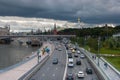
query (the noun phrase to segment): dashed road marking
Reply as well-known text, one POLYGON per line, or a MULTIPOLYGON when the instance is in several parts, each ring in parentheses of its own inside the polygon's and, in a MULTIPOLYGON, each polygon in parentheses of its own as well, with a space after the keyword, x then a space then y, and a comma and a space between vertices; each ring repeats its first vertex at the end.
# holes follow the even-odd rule
POLYGON ((58 68, 55 69, 58 70, 58 68))
POLYGON ((52 74, 53 77, 55 77, 55 74, 52 74))

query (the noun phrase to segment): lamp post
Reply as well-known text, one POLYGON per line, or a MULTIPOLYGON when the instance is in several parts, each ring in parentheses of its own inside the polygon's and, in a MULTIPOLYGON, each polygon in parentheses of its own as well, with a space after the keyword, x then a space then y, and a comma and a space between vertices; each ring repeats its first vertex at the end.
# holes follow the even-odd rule
POLYGON ((100 56, 99 52, 100 44, 100 37, 98 37, 98 67, 99 65, 99 60, 100 56))
POLYGON ((86 37, 85 35, 84 42, 84 49, 86 45, 86 37))

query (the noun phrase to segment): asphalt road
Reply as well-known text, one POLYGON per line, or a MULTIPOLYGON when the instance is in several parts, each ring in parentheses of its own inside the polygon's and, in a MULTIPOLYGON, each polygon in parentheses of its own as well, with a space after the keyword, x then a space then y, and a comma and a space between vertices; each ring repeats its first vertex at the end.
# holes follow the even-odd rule
MULTIPOLYGON (((58 45, 61 43, 57 43, 57 44, 54 45, 58 47, 60 47, 62 51, 56 50, 55 48, 55 50, 48 60, 46 62, 36 74, 32 76, 30 80, 63 80, 64 73, 66 64, 66 59, 67 61, 66 56, 66 52, 65 48, 61 45, 62 46, 58 45), (59 60, 58 64, 52 64, 53 57, 54 58, 58 58, 58 62, 59 60)), ((72 68, 67 67, 67 71, 66 74, 69 73, 73 73, 74 75, 75 80, 92 80, 94 78, 97 80, 99 80, 93 69, 91 70, 93 70, 93 74, 89 74, 89 76, 85 71, 85 70, 87 67, 91 67, 92 68, 90 64, 88 63, 87 58, 81 59, 81 63, 83 64, 79 65, 74 64, 76 63, 76 59, 77 59, 75 56, 74 58, 74 53, 71 55, 73 55, 74 67, 72 68), (80 70, 84 72, 85 73, 85 77, 83 79, 79 79, 77 76, 79 70, 80 72, 80 70)), ((78 54, 78 59, 79 57, 80 59, 80 54, 78 54)))
POLYGON ((73 68, 69 68, 69 66, 67 69, 67 73, 73 73, 74 75, 74 79, 77 80, 93 80, 91 79, 95 78, 95 80, 99 80, 93 69, 89 63, 88 62, 87 58, 82 59, 80 58, 80 54, 78 54, 78 59, 79 57, 81 61, 81 65, 76 65, 76 61, 77 57, 74 57, 74 54, 76 53, 72 53, 74 63, 74 67, 73 68), (83 78, 78 78, 77 75, 79 71, 83 71, 85 73, 85 77, 83 78), (87 74, 86 71, 85 71, 87 67, 88 67, 92 68, 93 74, 87 74))
POLYGON ((58 48, 58 45, 61 49, 61 51, 57 50, 55 50, 48 60, 46 62, 35 75, 32 76, 30 80, 63 80, 64 73, 66 64, 66 54, 65 49, 62 45, 60 46, 58 42, 57 44, 55 44, 58 48), (52 64, 53 57, 54 58, 58 58, 58 64, 52 64))

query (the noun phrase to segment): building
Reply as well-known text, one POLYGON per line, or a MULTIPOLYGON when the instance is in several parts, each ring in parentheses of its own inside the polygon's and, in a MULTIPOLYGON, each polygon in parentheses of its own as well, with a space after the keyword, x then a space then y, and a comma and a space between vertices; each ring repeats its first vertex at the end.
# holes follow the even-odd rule
MULTIPOLYGON (((0 27, 0 36, 9 35, 10 33, 10 26, 8 25, 7 24, 4 28, 0 27)), ((0 38, 0 44, 9 44, 11 42, 11 38, 7 37, 3 37, 5 38, 0 38)))
POLYGON ((0 27, 0 35, 9 35, 10 33, 10 26, 8 25, 4 27, 5 28, 0 27))

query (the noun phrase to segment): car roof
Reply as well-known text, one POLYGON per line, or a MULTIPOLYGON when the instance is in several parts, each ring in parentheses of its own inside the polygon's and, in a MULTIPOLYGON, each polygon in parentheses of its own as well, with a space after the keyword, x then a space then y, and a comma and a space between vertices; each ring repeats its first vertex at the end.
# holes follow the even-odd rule
POLYGON ((79 73, 83 73, 83 71, 79 71, 79 73))

